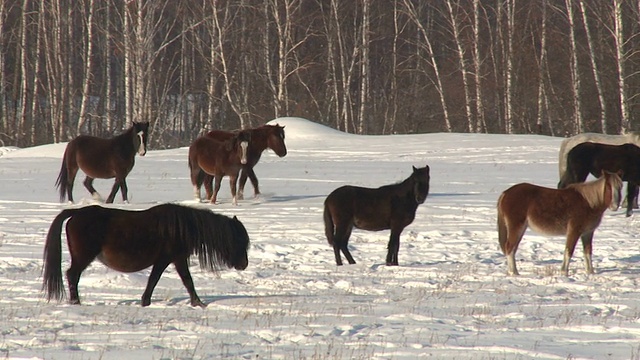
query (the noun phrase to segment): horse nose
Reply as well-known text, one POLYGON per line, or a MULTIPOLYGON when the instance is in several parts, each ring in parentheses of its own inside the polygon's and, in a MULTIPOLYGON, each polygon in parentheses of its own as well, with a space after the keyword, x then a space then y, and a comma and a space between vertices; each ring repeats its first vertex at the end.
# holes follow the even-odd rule
POLYGON ((237 270, 245 270, 248 266, 248 258, 245 256, 243 259, 236 264, 235 264, 234 268, 237 270))

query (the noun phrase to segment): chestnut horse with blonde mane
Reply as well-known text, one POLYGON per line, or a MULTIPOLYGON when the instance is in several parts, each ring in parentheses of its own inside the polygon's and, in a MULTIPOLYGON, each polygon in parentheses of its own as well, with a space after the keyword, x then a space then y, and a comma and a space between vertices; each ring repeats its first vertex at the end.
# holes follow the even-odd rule
MULTIPOLYGON (((249 132, 251 137, 251 141, 248 146, 247 153, 247 161, 242 167, 239 180, 237 197, 241 200, 244 198, 244 188, 248 177, 254 188, 254 196, 258 197, 260 194, 258 179, 253 169, 260 159, 263 152, 268 148, 274 151, 280 157, 286 156, 287 150, 285 143, 285 139, 284 126, 277 125, 266 125, 244 130, 249 132)), ((231 132, 220 130, 212 130, 205 135, 208 137, 220 141, 224 141, 233 137, 238 132, 231 132)), ((205 174, 204 181, 205 186, 212 183, 213 177, 205 174)))
POLYGON ((586 271, 589 275, 594 273, 592 262, 592 241, 594 232, 599 225, 606 209, 616 210, 619 206, 622 181, 619 175, 614 173, 604 172, 599 179, 590 182, 573 184, 563 189, 553 189, 526 183, 521 183, 513 186, 502 193, 498 200, 497 207, 497 225, 501 250, 507 256, 508 273, 512 275, 519 275, 516 267, 515 256, 518 246, 527 228, 531 227, 534 231, 547 235, 566 235, 566 244, 561 271, 567 277, 569 264, 579 237, 582 241, 586 271))

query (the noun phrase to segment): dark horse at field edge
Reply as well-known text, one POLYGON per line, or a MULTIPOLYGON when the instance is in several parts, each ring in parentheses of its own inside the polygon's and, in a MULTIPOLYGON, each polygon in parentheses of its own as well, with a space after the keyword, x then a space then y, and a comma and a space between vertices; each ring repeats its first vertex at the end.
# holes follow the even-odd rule
POLYGON ((205 307, 195 290, 188 264, 191 255, 197 254, 201 268, 216 271, 223 265, 243 271, 248 265, 247 251, 249 244, 249 237, 243 224, 235 217, 231 218, 203 209, 199 209, 173 204, 163 204, 141 211, 132 211, 102 207, 95 205, 81 208, 64 210, 53 220, 48 233, 44 250, 44 275, 43 286, 48 300, 55 299, 59 301, 65 297, 61 268, 61 234, 63 222, 69 218, 66 227, 68 247, 72 262, 66 273, 70 295, 70 304, 80 304, 78 285, 81 273, 97 258, 109 268, 122 272, 135 272, 153 266, 141 302, 142 306, 150 305, 152 293, 164 270, 172 263, 188 292, 192 306, 205 307))
POLYGON ((601 178, 589 182, 572 184, 562 189, 553 189, 526 183, 517 184, 504 191, 499 197, 497 205, 497 226, 501 250, 507 256, 508 274, 519 275, 516 265, 515 253, 528 226, 538 233, 548 235, 566 235, 566 243, 561 271, 567 277, 570 261, 579 237, 582 241, 585 267, 588 274, 593 274, 592 255, 592 242, 595 231, 599 225, 606 209, 616 210, 620 204, 622 181, 616 173, 603 172, 601 178))
POLYGON ((59 190, 61 203, 67 196, 69 202, 73 202, 73 184, 79 168, 87 175, 83 183, 94 199, 101 200, 100 195, 93 186, 94 178, 106 179, 115 178, 114 184, 106 202, 112 203, 119 188, 124 202, 128 202, 128 190, 125 178, 134 166, 136 153, 143 157, 146 153, 149 122, 135 122, 129 129, 121 134, 109 139, 105 139, 86 135, 81 135, 75 138, 68 143, 64 153, 61 169, 56 182, 56 186, 59 190))
POLYGON ((640 184, 640 147, 630 143, 619 145, 613 145, 589 142, 585 142, 577 145, 568 152, 566 162, 566 170, 557 187, 562 188, 574 183, 584 182, 590 173, 597 177, 604 171, 619 173, 623 181, 627 181, 627 202, 626 217, 631 216, 633 212, 633 205, 637 202, 638 192, 638 188, 640 184))
MULTIPOLYGON (((241 200, 244 198, 244 188, 248 177, 254 188, 254 196, 258 197, 260 194, 258 179, 253 169, 260 159, 263 152, 268 148, 274 151, 280 157, 286 156, 287 150, 285 143, 285 139, 284 126, 277 125, 267 125, 245 130, 250 132, 251 139, 247 151, 247 163, 243 164, 239 180, 237 197, 241 200)), ((238 132, 230 132, 219 130, 214 130, 207 133, 206 136, 220 141, 224 141, 234 136, 238 132)), ((211 184, 213 180, 213 176, 205 175, 204 182, 211 184)))
POLYGON ((237 205, 237 194, 236 187, 238 175, 243 165, 247 163, 247 150, 251 141, 251 134, 247 131, 240 131, 227 140, 219 141, 206 136, 202 136, 196 139, 189 148, 188 161, 191 181, 194 188, 194 196, 199 202, 200 198, 200 189, 204 183, 206 192, 206 196, 214 205, 217 201, 217 195, 221 186, 221 182, 224 176, 229 176, 230 187, 234 205, 237 205), (205 182, 205 177, 207 174, 214 177, 216 187, 212 189, 211 182, 205 182))
POLYGON ((386 261, 386 265, 398 265, 398 256, 400 236, 404 228, 413 222, 417 207, 425 201, 429 192, 430 170, 428 166, 422 168, 413 168, 412 174, 401 183, 383 186, 378 188, 367 188, 347 185, 336 189, 328 195, 324 203, 324 214, 325 234, 329 243, 333 248, 337 266, 343 265, 340 252, 342 252, 350 264, 356 264, 348 248, 348 241, 354 226, 360 229, 371 231, 377 231, 390 229, 390 236, 386 261))

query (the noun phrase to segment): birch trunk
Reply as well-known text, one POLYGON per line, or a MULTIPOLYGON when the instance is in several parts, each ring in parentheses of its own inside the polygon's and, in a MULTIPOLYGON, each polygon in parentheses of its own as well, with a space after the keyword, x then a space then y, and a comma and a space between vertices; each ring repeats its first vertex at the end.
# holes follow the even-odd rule
POLYGON ((567 12, 567 17, 569 24, 570 39, 570 44, 569 48, 571 57, 570 68, 570 80, 572 84, 573 100, 574 123, 576 133, 581 133, 585 131, 581 110, 580 103, 581 83, 578 71, 577 44, 575 32, 575 28, 576 26, 573 11, 572 0, 565 0, 567 12))
POLYGON ((626 85, 625 59, 624 42, 622 15, 622 8, 623 0, 614 0, 614 37, 616 49, 615 56, 616 54, 617 79, 620 107, 621 121, 620 119, 619 129, 620 133, 631 131, 628 106, 627 102, 626 85))
POLYGON ((587 11, 584 0, 579 0, 579 8, 583 21, 590 56, 591 68, 593 75, 598 95, 599 105, 601 110, 600 113, 600 117, 601 133, 607 133, 607 118, 606 101, 604 95, 600 73, 597 62, 595 48, 587 15, 587 11))
POLYGON ((367 111, 367 105, 369 98, 369 79, 370 75, 369 64, 370 28, 370 0, 363 0, 362 26, 361 43, 362 50, 361 55, 360 94, 360 105, 358 127, 358 134, 365 134, 367 130, 366 123, 366 119, 368 115, 367 111))
POLYGON ((474 23, 473 24, 473 68, 475 83, 475 98, 477 122, 476 123, 476 132, 487 132, 487 127, 484 113, 485 111, 484 106, 482 86, 482 64, 480 58, 480 30, 479 32, 480 24, 480 5, 479 7, 480 0, 473 0, 474 23))
POLYGON ((446 0, 446 6, 448 11, 449 19, 451 25, 455 43, 456 43, 457 56, 462 78, 465 98, 465 113, 467 120, 467 129, 469 133, 474 132, 472 109, 472 100, 468 77, 468 71, 465 59, 465 55, 460 32, 460 25, 452 5, 451 0, 446 0))
POLYGON ((419 35, 424 42, 424 45, 427 51, 431 66, 434 72, 436 91, 438 92, 443 112, 444 126, 446 132, 453 132, 449 118, 448 110, 444 94, 442 81, 437 63, 427 29, 424 26, 413 4, 410 0, 402 0, 408 13, 412 20, 418 28, 419 35))
POLYGON ((94 4, 95 0, 89 0, 89 8, 86 27, 86 42, 85 49, 86 49, 84 62, 85 62, 83 86, 82 95, 82 99, 79 114, 79 118, 76 130, 76 135, 80 134, 83 127, 87 119, 87 109, 90 96, 90 86, 92 79, 92 69, 94 53, 93 52, 93 21, 95 8, 94 4))

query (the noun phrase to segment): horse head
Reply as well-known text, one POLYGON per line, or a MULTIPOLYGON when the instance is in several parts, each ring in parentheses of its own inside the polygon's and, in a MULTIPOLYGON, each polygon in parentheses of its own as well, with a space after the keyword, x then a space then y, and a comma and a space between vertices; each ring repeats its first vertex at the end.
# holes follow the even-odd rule
POLYGON ((265 125, 269 128, 268 143, 268 147, 274 151, 279 157, 283 157, 287 155, 287 149, 285 143, 285 134, 284 130, 285 126, 281 126, 277 124, 275 125, 265 125))
POLYGON ((425 201, 428 195, 429 191, 429 187, 430 175, 429 173, 430 169, 428 165, 423 168, 417 168, 413 165, 413 172, 411 176, 413 180, 413 190, 415 198, 416 203, 421 204, 425 201))
POLYGON ((147 149, 148 130, 149 126, 149 122, 134 122, 133 124, 134 142, 134 147, 137 148, 137 153, 141 156, 145 156, 147 149))
POLYGON ((611 201, 608 208, 613 211, 617 211, 620 206, 622 200, 621 191, 623 183, 622 179, 622 172, 614 173, 603 171, 601 175, 605 177, 606 186, 605 184, 605 192, 610 189, 611 193, 611 201))
POLYGON ((228 141, 226 146, 226 150, 230 152, 236 152, 241 164, 247 164, 247 151, 249 144, 251 140, 251 132, 248 130, 243 130, 238 132, 230 139, 228 141))
POLYGON ((231 221, 231 225, 233 229, 235 245, 236 245, 236 250, 230 260, 230 265, 234 267, 237 270, 243 270, 247 268, 248 264, 248 259, 247 252, 249 245, 249 237, 245 227, 237 218, 235 215, 231 221))

